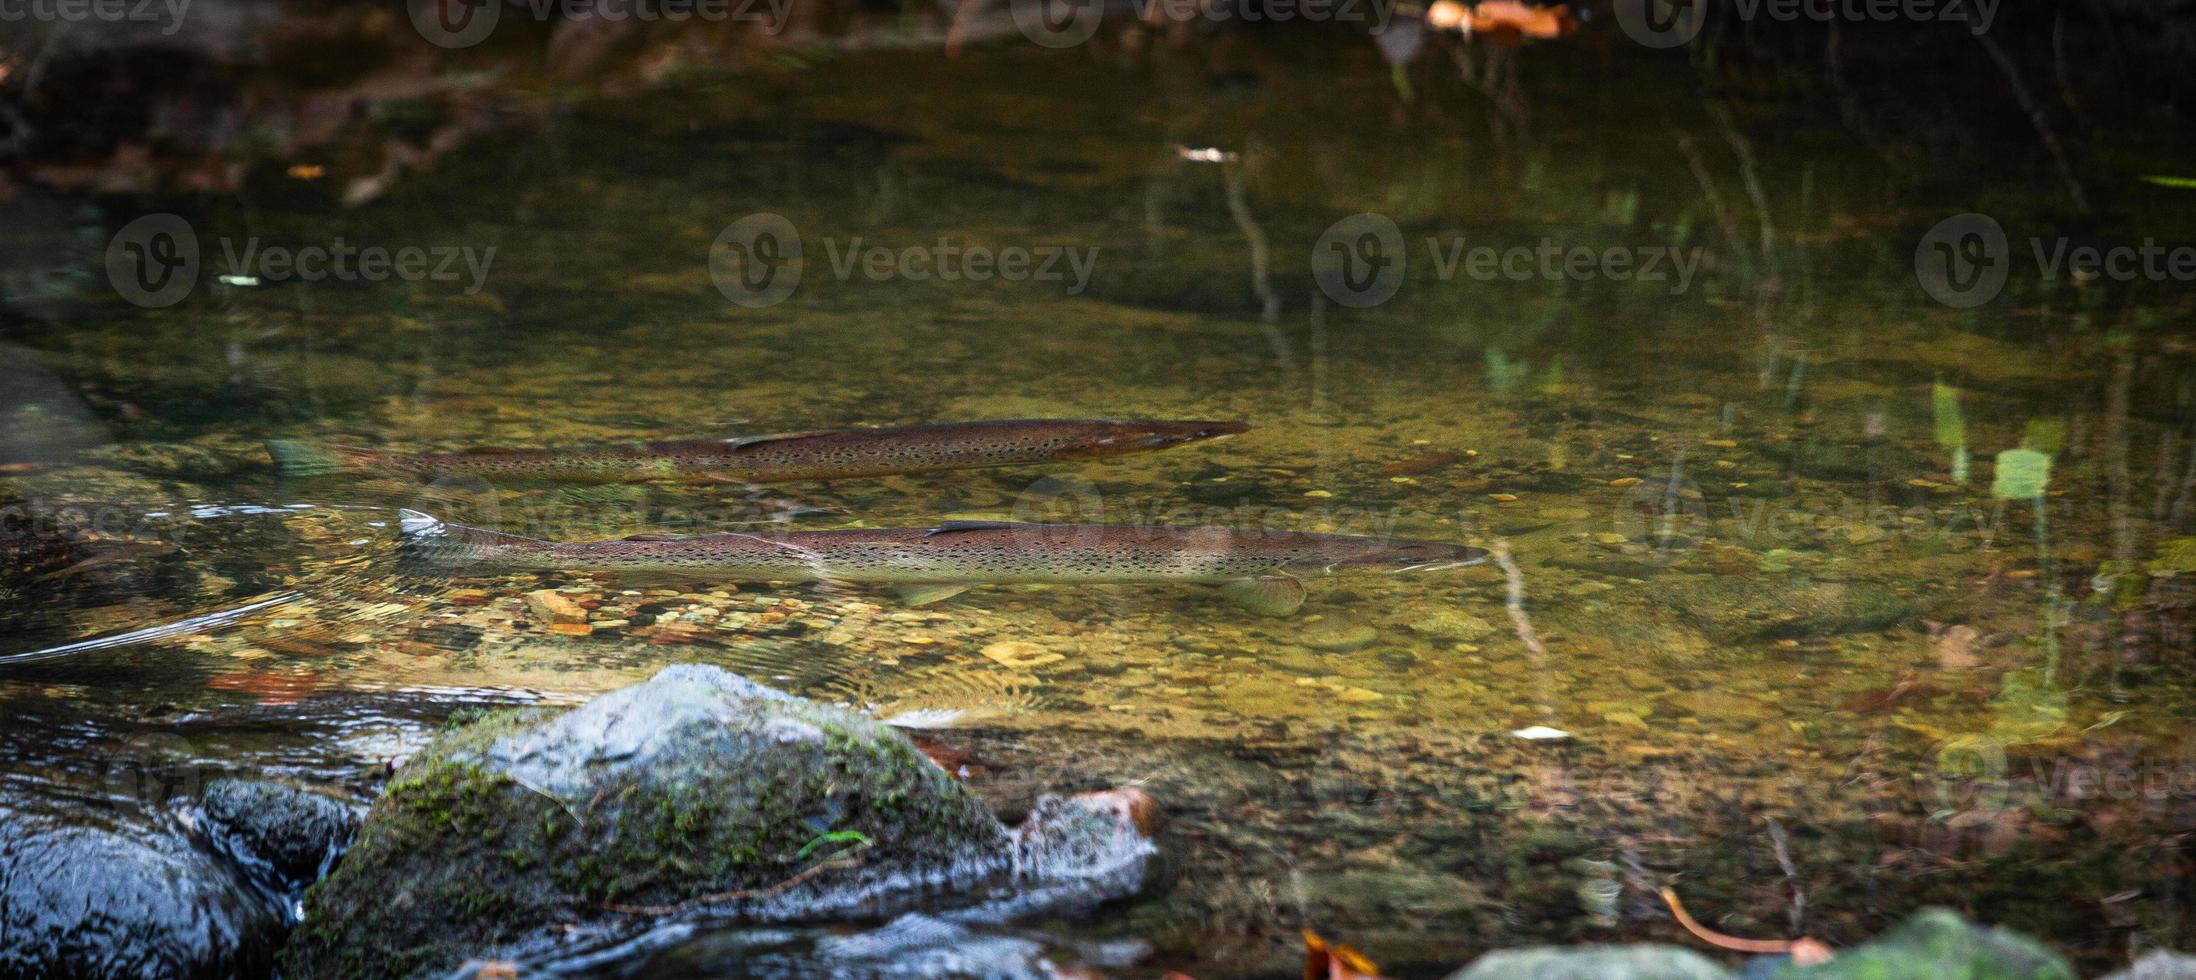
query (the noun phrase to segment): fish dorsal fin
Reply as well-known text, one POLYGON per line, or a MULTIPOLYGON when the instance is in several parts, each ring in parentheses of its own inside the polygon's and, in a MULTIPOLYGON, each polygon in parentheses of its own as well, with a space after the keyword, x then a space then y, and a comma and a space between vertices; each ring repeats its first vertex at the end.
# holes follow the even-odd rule
POLYGON ((523 451, 512 447, 491 446, 467 447, 461 451, 461 455, 514 455, 523 451))
POLYGON ((942 522, 925 532, 925 537, 950 533, 983 530, 993 530, 1019 528, 1042 527, 1046 525, 1021 522, 978 520, 950 520, 942 522))
POLYGON ((733 437, 721 440, 725 452, 729 454, 754 445, 769 442, 808 438, 830 434, 836 430, 812 430, 805 431, 733 437))
POLYGON ((648 542, 681 540, 683 536, 659 533, 642 533, 627 536, 619 540, 637 542, 648 542))

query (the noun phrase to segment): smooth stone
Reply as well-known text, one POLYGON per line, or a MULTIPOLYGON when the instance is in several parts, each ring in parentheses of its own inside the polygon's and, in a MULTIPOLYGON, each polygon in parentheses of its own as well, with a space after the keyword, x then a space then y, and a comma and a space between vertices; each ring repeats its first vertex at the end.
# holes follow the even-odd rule
POLYGON ((1485 955, 1466 968, 1451 975, 1447 980, 1734 980, 1736 975, 1698 954, 1679 947, 1656 944, 1586 946, 1573 948, 1541 947, 1496 952, 1485 955))
POLYGON ((135 815, 78 808, 63 814, 13 798, 0 801, 0 954, 0 976, 123 977, 259 976, 268 973, 285 924, 283 910, 270 895, 251 886, 234 865, 177 833, 135 815))
POLYGON ((2102 980, 2196 980, 2196 956, 2161 950, 2155 950, 2134 963, 2127 969, 2106 976, 2102 980))
POLYGON ((1311 625, 1302 633, 1302 642, 1314 649, 1330 652, 1350 652, 1369 646, 1378 640, 1378 632, 1372 626, 1359 622, 1343 620, 1331 620, 1311 625))
POLYGON ((279 887, 297 888, 323 876, 347 848, 358 827, 363 808, 314 792, 266 780, 219 779, 209 782, 193 809, 202 833, 259 878, 279 887))

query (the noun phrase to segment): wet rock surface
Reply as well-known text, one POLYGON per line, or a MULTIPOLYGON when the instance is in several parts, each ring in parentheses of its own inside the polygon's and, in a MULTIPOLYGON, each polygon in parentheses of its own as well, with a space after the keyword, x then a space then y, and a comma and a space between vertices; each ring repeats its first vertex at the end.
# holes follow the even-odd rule
MULTIPOLYGON (((1938 980, 1945 978, 2047 980, 2071 980, 2076 974, 2062 959, 2027 937, 2008 930, 1976 924, 1945 908, 1923 910, 1880 937, 1834 954, 1828 962, 1802 967, 1784 956, 1756 957, 1737 974, 1694 952, 1679 947, 1649 943, 1568 947, 1540 947, 1491 953, 1452 975, 1449 980, 1732 980, 1737 977, 1788 980, 1938 980)), ((2172 969, 2172 957, 2144 960, 2155 969, 2172 969)), ((2186 974, 2154 973, 2160 977, 2186 974)))
POLYGON ((1735 975, 1698 954, 1675 946, 1641 944, 1621 946, 1593 946, 1574 948, 1533 948, 1491 953, 1452 975, 1449 980, 1730 980, 1735 975))
POLYGON ((280 783, 260 780, 218 779, 208 783, 191 814, 197 818, 199 832, 267 888, 294 898, 304 887, 323 876, 344 851, 357 829, 360 814, 352 805, 321 794, 280 783))
POLYGON ((793 698, 713 667, 684 664, 565 712, 537 708, 495 713, 449 733, 397 772, 340 867, 307 894, 305 921, 284 954, 286 976, 406 974, 448 969, 475 955, 563 955, 583 936, 628 936, 689 915, 724 921, 779 922, 902 912, 956 893, 1002 917, 1120 892, 1140 878, 1148 802, 1135 793, 1041 798, 1019 833, 1003 827, 985 805, 896 731, 864 715, 793 698))
POLYGON ((1772 974, 1779 980, 1867 980, 1871 978, 1960 978, 2022 980, 2072 980, 2078 975, 2063 959, 2034 940, 2007 929, 1976 924, 1945 908, 1924 909, 1883 935, 1851 949, 1840 951, 1827 963, 1805 967, 1786 963, 1772 974))
POLYGON ((249 884, 232 863, 149 816, 83 807, 60 813, 41 800, 12 792, 0 797, 0 925, 0 975, 60 977, 205 977, 262 975, 269 969, 284 925, 281 907, 271 896, 249 884))

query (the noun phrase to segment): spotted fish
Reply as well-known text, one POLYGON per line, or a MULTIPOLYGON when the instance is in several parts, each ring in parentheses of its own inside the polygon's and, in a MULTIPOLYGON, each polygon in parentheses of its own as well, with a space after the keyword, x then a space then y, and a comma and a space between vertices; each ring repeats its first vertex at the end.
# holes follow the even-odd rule
POLYGON ((980 583, 1191 583, 1217 585, 1231 598, 1258 612, 1285 616, 1301 605, 1305 592, 1299 576, 1332 574, 1343 570, 1410 571, 1460 567, 1484 561, 1485 550, 1451 543, 1347 535, 1223 528, 951 521, 929 527, 728 533, 689 536, 643 535, 614 540, 557 543, 443 522, 408 509, 400 514, 405 553, 411 565, 449 572, 579 569, 739 581, 827 581, 895 584, 910 603, 933 602, 980 583))
POLYGON ((835 479, 1106 458, 1228 437, 1249 430, 1241 421, 1020 419, 832 430, 563 449, 477 449, 464 452, 412 455, 286 440, 269 441, 267 448, 281 473, 304 476, 346 472, 400 472, 427 478, 439 475, 476 476, 490 480, 531 480, 604 483, 656 481, 720 481, 756 484, 835 479))

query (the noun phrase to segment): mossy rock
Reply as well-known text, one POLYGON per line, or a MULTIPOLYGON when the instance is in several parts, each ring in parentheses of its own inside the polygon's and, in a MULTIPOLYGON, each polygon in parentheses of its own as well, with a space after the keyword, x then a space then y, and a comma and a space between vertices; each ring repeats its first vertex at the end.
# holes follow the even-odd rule
POLYGON ((1491 953, 1451 976, 1448 980, 1733 980, 1735 975, 1694 952, 1673 946, 1652 944, 1587 946, 1574 948, 1540 947, 1491 953))
POLYGON ((1013 866, 1010 836, 984 805, 895 731, 862 715, 789 697, 708 666, 682 665, 571 710, 523 709, 494 713, 445 735, 397 772, 336 871, 307 892, 305 917, 284 954, 286 977, 405 975, 448 969, 465 959, 534 948, 565 929, 635 929, 671 907, 703 900, 711 913, 762 922, 889 913, 936 892, 968 888, 1013 866))
POLYGON ((1922 604, 1877 584, 1811 580, 1795 576, 1757 575, 1678 574, 1663 576, 1652 585, 1656 602, 1718 643, 1740 644, 1785 638, 1827 637, 1846 634, 1876 632, 1919 618, 1923 611, 1922 604))
POLYGON ((1774 974, 1776 980, 2074 980, 2076 974, 2065 961, 2033 940, 2005 929, 1974 924, 1948 909, 1926 908, 1892 930, 1860 946, 1838 952, 1829 962, 1806 968, 1787 963, 1774 974))

